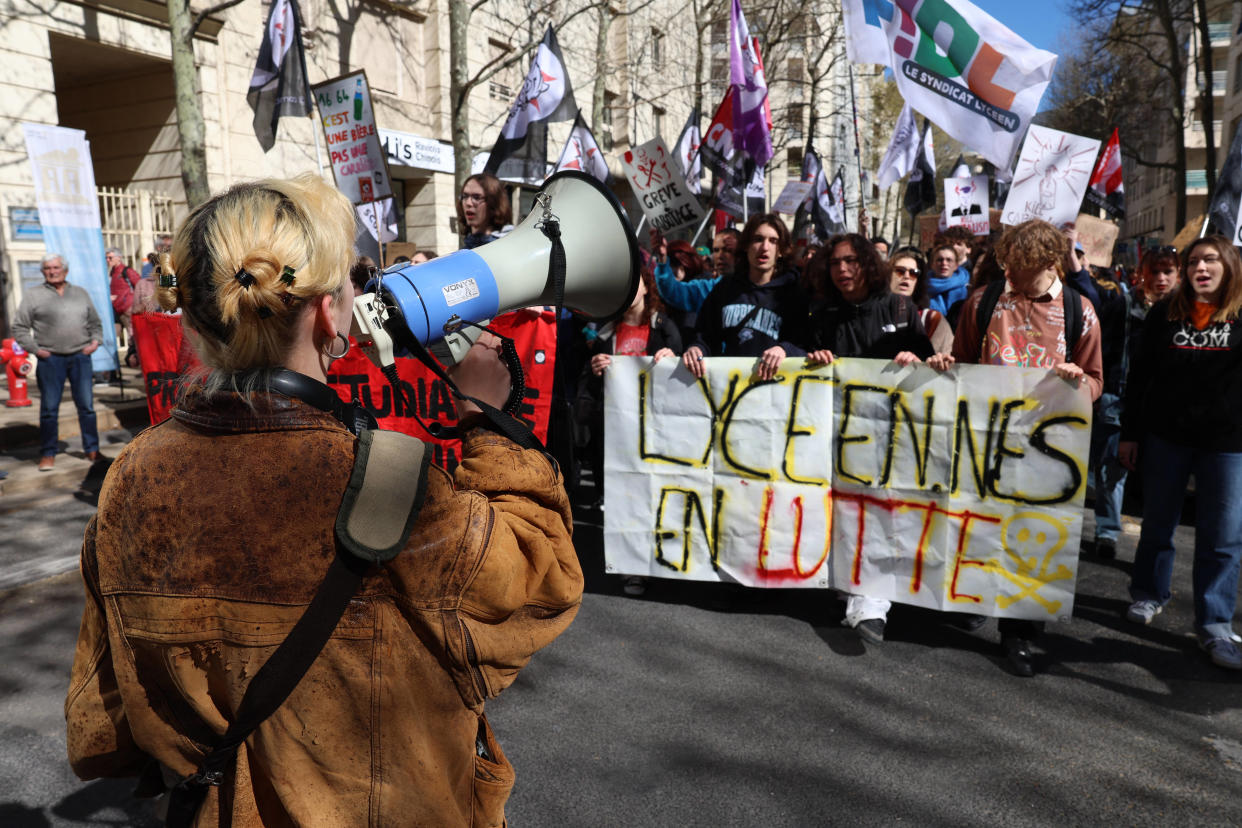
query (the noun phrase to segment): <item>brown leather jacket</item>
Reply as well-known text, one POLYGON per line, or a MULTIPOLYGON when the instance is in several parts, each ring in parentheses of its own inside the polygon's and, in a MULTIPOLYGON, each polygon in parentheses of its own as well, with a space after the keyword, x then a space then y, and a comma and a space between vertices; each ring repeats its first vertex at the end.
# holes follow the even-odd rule
MULTIPOLYGON (((485 429, 467 430, 455 478, 432 466, 423 509, 404 552, 367 577, 324 650, 280 709, 257 729, 239 752, 234 774, 221 789, 211 789, 197 824, 216 826, 220 807, 232 825, 400 826, 500 826, 514 776, 483 715, 483 702, 509 685, 534 653, 568 627, 579 604, 584 581, 571 539, 571 512, 560 476, 546 458, 485 429), (482 739, 491 760, 479 756, 475 740, 482 739)), ((292 628, 319 585, 336 549, 333 524, 351 471, 357 441, 331 417, 294 399, 259 395, 253 410, 233 396, 183 404, 173 418, 140 434, 114 461, 87 532, 81 560, 87 598, 66 705, 68 754, 80 778, 134 775, 152 758, 178 778, 194 772, 209 740, 226 731, 250 679, 292 628)))

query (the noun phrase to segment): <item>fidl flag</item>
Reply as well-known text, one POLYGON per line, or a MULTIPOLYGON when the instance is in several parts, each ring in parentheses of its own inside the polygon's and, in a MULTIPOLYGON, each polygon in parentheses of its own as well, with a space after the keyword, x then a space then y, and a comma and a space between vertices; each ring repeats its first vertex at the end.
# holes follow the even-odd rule
POLYGON ((547 123, 572 120, 578 111, 560 48, 550 24, 538 48, 533 62, 486 163, 485 171, 498 177, 535 183, 542 181, 547 173, 547 123))
POLYGON ((1099 160, 1090 180, 1086 196, 1087 203, 1105 211, 1112 218, 1123 218, 1125 214, 1124 205, 1124 191, 1118 129, 1115 128, 1099 160))
POLYGON ((734 100, 733 109, 734 145, 751 157, 757 165, 764 166, 773 156, 771 137, 772 124, 766 79, 756 40, 751 37, 738 0, 732 0, 730 36, 730 81, 734 100))
POLYGON ((603 183, 607 184, 611 177, 607 165, 592 133, 579 112, 556 167, 556 171, 575 170, 590 174, 603 183))
POLYGON ((885 64, 891 68, 904 99, 948 134, 978 151, 998 168, 1010 168, 1021 139, 1052 76, 1057 55, 1036 48, 966 0, 843 0, 847 55, 853 62, 885 64))
POLYGON ((700 146, 701 142, 699 109, 694 108, 690 114, 677 142, 675 152, 679 164, 691 192, 697 195, 701 193, 702 160, 700 156, 700 146))
POLYGON ((803 202, 799 207, 794 219, 793 237, 798 240, 807 239, 813 234, 814 227, 813 216, 817 198, 816 184, 822 164, 817 154, 809 144, 802 160, 800 180, 812 184, 803 202))
POLYGON ((312 113, 311 93, 308 84, 304 52, 302 46, 300 17, 295 0, 276 0, 272 4, 246 99, 254 112, 253 126, 258 139, 265 152, 274 147, 279 118, 286 116, 306 117, 312 113))

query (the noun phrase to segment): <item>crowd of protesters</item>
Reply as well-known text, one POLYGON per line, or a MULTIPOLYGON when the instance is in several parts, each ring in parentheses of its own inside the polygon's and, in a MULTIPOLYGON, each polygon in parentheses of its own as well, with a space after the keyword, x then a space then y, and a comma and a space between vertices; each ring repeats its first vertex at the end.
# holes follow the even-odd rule
MULTIPOLYGON (((928 364, 942 371, 956 362, 1047 368, 1080 388, 1095 402, 1089 466, 1095 513, 1094 533, 1083 540, 1082 551, 1105 559, 1115 558, 1127 475, 1141 466, 1172 471, 1144 475, 1144 518, 1126 618, 1146 625, 1171 597, 1172 541, 1189 475, 1195 475, 1198 515, 1194 573, 1196 633, 1213 664, 1242 670, 1242 652, 1230 625, 1242 558, 1242 444, 1235 399, 1241 374, 1233 322, 1242 306, 1242 272, 1235 248, 1219 237, 1202 238, 1180 254, 1169 247, 1147 251, 1132 274, 1090 266, 1071 226, 1060 229, 1041 221, 1026 222, 990 238, 975 237, 963 227, 947 228, 925 250, 846 232, 821 244, 795 244, 785 220, 775 214, 753 215, 742 229, 720 228, 703 248, 652 232, 642 253, 642 279, 634 303, 619 319, 602 326, 566 317, 559 327, 557 397, 572 409, 567 429, 578 455, 567 459, 572 487, 578 465, 588 470, 594 487, 577 486, 580 501, 603 509, 603 375, 615 354, 678 358, 694 377, 704 376, 703 360, 715 356, 754 357, 757 379, 772 379, 784 359, 799 356, 816 365, 849 356, 928 364)), ((513 228, 504 184, 482 173, 467 179, 456 208, 467 248, 495 241, 513 228)), ((872 646, 884 640, 890 602, 872 595, 847 594, 845 622, 872 646)), ((1001 652, 1014 673, 1027 677, 1036 671, 1030 643, 1042 630, 1033 622, 1001 619, 1001 652)), ((945 614, 946 622, 973 630, 986 621, 981 616, 945 614)), ((631 576, 623 585, 628 594, 642 593, 647 580, 631 576)))

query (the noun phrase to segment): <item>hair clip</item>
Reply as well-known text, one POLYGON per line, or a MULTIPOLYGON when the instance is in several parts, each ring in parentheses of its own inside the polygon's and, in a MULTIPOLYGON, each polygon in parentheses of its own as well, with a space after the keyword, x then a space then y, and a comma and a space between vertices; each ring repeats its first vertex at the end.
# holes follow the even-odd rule
POLYGON ((282 270, 280 279, 286 286, 292 286, 295 280, 295 273, 294 269, 286 265, 282 270))
POLYGON ((273 316, 273 311, 269 308, 265 306, 258 307, 257 313, 260 319, 267 319, 273 316))
POLYGON ((161 288, 170 288, 174 289, 178 287, 178 282, 176 273, 166 272, 161 269, 158 275, 158 286, 161 288))
POLYGON ((256 281, 255 277, 243 269, 240 269, 234 276, 244 289, 249 289, 256 281))

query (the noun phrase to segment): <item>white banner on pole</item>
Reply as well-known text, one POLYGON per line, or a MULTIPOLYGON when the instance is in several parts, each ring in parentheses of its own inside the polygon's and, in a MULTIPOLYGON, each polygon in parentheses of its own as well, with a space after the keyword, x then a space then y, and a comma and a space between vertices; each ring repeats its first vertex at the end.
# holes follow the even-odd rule
POLYGON ((774 383, 754 378, 755 360, 723 357, 705 360, 706 377, 697 382, 679 362, 615 356, 605 384, 607 507, 605 514, 606 565, 608 572, 773 587, 833 588, 925 607, 1031 619, 1067 618, 1072 611, 1090 434, 1091 405, 1088 394, 1047 370, 967 365, 942 374, 924 366, 901 368, 880 360, 840 359, 831 365, 808 369, 802 360, 785 360, 774 383))
POLYGON ((41 124, 23 123, 22 127, 32 171, 36 199, 45 247, 49 254, 61 254, 69 270, 67 281, 86 289, 103 324, 104 341, 92 355, 92 369, 96 372, 116 370, 119 365, 108 269, 106 265, 98 201, 89 145, 82 130, 41 124))

